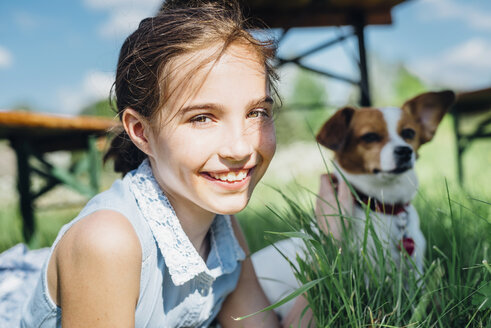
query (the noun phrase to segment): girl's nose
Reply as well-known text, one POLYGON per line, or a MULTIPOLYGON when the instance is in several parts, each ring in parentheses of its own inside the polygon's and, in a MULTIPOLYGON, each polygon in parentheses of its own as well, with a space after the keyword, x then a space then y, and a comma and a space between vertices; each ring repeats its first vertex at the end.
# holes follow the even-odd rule
POLYGON ((222 145, 219 152, 220 157, 235 162, 247 160, 249 159, 253 152, 254 147, 250 135, 246 134, 243 130, 239 129, 233 129, 229 131, 223 136, 222 145))

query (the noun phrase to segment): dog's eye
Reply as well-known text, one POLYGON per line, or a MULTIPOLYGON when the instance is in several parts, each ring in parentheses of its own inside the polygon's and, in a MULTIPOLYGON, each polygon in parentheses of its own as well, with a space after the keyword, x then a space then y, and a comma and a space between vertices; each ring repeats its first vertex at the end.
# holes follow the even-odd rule
POLYGON ((378 134, 373 132, 369 132, 361 136, 361 140, 362 140, 367 143, 369 143, 378 142, 382 140, 382 137, 378 134))
POLYGON ((407 139, 413 139, 415 136, 415 130, 414 130, 410 128, 405 128, 407 129, 403 129, 400 134, 402 138, 407 139))

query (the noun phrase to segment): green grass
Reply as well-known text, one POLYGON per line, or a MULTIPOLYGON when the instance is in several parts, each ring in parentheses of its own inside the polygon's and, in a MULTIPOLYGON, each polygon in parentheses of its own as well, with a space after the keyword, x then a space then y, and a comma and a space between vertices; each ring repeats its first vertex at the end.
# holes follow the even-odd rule
MULTIPOLYGON (((306 261, 299 260, 300 269, 296 276, 303 285, 318 279, 323 279, 307 292, 309 304, 313 310, 318 327, 491 327, 491 270, 488 263, 490 258, 491 224, 491 189, 488 184, 491 179, 491 154, 489 141, 475 142, 464 155, 465 183, 463 188, 457 183, 455 160, 455 141, 449 116, 442 123, 433 141, 422 147, 416 168, 420 182, 419 191, 413 202, 417 209, 421 220, 421 228, 427 240, 425 275, 419 284, 411 277, 403 279, 401 272, 394 263, 388 269, 383 264, 388 257, 381 248, 373 257, 380 259, 373 265, 368 260, 367 250, 361 254, 350 242, 354 238, 345 238, 339 243, 311 229, 313 222, 313 205, 312 192, 317 191, 319 174, 326 169, 302 170, 287 182, 275 180, 276 173, 269 171, 264 178, 266 182, 258 187, 249 207, 238 215, 252 251, 257 250, 279 239, 280 235, 261 234, 257 231, 305 231, 310 238, 304 240, 308 252, 306 261)), ((305 159, 305 155, 297 149, 290 155, 305 159)))
POLYGON ((422 220, 422 229, 427 239, 427 245, 425 273, 419 282, 412 274, 406 275, 397 264, 390 261, 390 255, 379 245, 373 254, 363 244, 361 253, 353 242, 354 238, 347 231, 340 243, 312 228, 315 224, 312 201, 299 202, 298 197, 293 198, 278 190, 284 200, 284 206, 272 208, 271 213, 292 231, 303 231, 308 236, 304 240, 306 252, 306 259, 297 259, 299 268, 295 274, 302 285, 318 279, 317 284, 307 291, 307 297, 318 327, 489 327, 491 323, 491 267, 486 262, 490 256, 489 242, 491 234, 491 223, 488 216, 491 205, 486 202, 471 199, 459 200, 461 193, 453 196, 444 184, 443 188, 447 194, 446 198, 435 198, 419 195, 417 204, 422 220), (390 266, 384 265, 388 259, 390 266), (374 264, 369 258, 376 259, 374 264))
MULTIPOLYGON (((294 231, 304 228, 313 239, 307 240, 313 261, 301 265, 302 269, 297 276, 304 283, 320 277, 327 277, 309 290, 309 301, 314 311, 319 327, 403 327, 490 327, 491 272, 483 263, 490 256, 491 216, 491 189, 488 184, 491 179, 491 154, 489 141, 475 142, 465 154, 465 185, 463 190, 458 184, 456 178, 454 137, 451 128, 451 120, 448 116, 443 122, 434 140, 422 148, 416 168, 420 182, 419 192, 414 201, 420 216, 422 230, 427 239, 426 272, 421 286, 410 279, 407 287, 403 283, 398 270, 390 270, 380 265, 373 267, 348 244, 338 244, 325 236, 311 231, 309 223, 312 217, 312 195, 306 190, 317 191, 319 174, 325 171, 320 153, 313 157, 303 152, 304 145, 294 147, 280 138, 276 159, 255 192, 249 207, 238 215, 251 249, 257 250, 282 237, 277 235, 267 235, 264 231, 294 231), (301 164, 299 169, 293 170, 294 163, 281 166, 285 158, 291 158, 301 164), (369 284, 365 284, 365 272, 374 272, 368 275, 369 284)), ((30 247, 35 248, 51 245, 60 227, 76 216, 81 207, 40 208, 36 213, 38 230, 30 247)), ((0 203, 0 252, 22 241, 19 212, 16 203, 0 203)), ((291 113, 277 120, 290 120, 291 126, 300 131, 308 147, 309 129, 301 126, 300 113, 291 113)), ((315 130, 323 119, 320 113, 304 114, 315 130)), ((316 147, 310 138, 310 144, 316 152, 316 147)), ((288 129, 281 133, 287 136, 288 129)))
MULTIPOLYGON (((36 211, 36 216, 35 221, 36 227, 36 231, 28 246, 32 249, 51 246, 60 228, 76 216, 81 209, 80 205, 66 208, 46 209, 36 211)), ((10 204, 0 209, 0 252, 13 246, 19 243, 23 243, 21 218, 17 204, 10 204)))

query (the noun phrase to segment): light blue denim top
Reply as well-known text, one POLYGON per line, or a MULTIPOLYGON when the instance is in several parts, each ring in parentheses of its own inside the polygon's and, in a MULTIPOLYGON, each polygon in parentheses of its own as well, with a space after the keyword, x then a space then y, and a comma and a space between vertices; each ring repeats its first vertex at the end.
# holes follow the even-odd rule
MULTIPOLYGON (((142 257, 139 298, 135 312, 135 327, 207 327, 216 316, 226 296, 235 289, 240 274, 241 262, 246 257, 233 232, 229 216, 217 215, 214 220, 210 229, 210 250, 206 264, 196 251, 182 229, 169 202, 158 186, 152 174, 148 161, 144 161, 137 170, 130 172, 121 180, 117 180, 110 189, 94 197, 75 219, 61 229, 50 251, 52 251, 66 231, 77 221, 98 210, 107 209, 120 212, 130 221, 141 243, 142 257)), ((49 257, 42 270, 40 279, 32 296, 23 311, 21 327, 61 327, 62 310, 54 303, 48 292, 46 273, 49 257)))

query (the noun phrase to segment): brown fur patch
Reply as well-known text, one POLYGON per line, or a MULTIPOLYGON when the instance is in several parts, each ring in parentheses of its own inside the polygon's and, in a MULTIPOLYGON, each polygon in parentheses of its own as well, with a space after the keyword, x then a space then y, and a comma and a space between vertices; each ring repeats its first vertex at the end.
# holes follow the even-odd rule
POLYGON ((405 102, 402 107, 404 111, 409 111, 421 126, 420 141, 421 144, 428 142, 432 139, 441 120, 455 100, 455 94, 449 90, 438 92, 429 92, 421 94, 405 102))
POLYGON ((372 108, 362 108, 355 111, 348 128, 348 133, 345 142, 344 147, 335 153, 336 158, 343 169, 350 173, 358 174, 373 173, 373 169, 380 169, 380 153, 383 147, 387 142, 389 137, 385 120, 382 113, 378 109, 372 108), (367 133, 376 133, 381 137, 381 141, 371 142, 365 142, 361 137, 367 133))
POLYGON ((421 140, 422 128, 421 124, 418 123, 418 119, 412 115, 412 113, 406 108, 402 110, 401 120, 399 120, 398 125, 396 130, 399 135, 401 135, 401 130, 409 128, 415 130, 415 135, 413 139, 404 139, 407 143, 411 145, 413 149, 417 155, 417 151, 421 145, 421 140))

